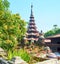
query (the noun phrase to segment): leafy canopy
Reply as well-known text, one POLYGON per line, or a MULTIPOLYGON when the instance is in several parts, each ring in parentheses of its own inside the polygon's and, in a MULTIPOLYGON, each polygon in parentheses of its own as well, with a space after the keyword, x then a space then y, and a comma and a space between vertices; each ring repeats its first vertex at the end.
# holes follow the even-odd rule
POLYGON ((18 39, 22 40, 21 39, 21 37, 25 34, 26 30, 25 25, 26 27, 26 22, 23 20, 21 18, 19 14, 13 14, 8 10, 9 6, 9 2, 6 0, 0 0, 0 46, 6 50, 12 49, 12 48, 16 47, 17 43, 18 43, 18 39))
POLYGON ((51 36, 58 34, 60 34, 60 28, 55 27, 58 25, 54 25, 54 29, 47 31, 44 36, 46 37, 51 36))

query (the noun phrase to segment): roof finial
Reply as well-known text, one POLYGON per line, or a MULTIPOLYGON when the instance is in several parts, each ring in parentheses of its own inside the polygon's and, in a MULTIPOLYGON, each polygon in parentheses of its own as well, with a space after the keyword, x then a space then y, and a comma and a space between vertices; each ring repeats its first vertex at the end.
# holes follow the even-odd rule
POLYGON ((31 5, 31 10, 33 7, 33 5, 31 5))
POLYGON ((33 10, 33 5, 31 5, 31 16, 33 16, 33 11, 32 8, 33 10))
POLYGON ((42 29, 41 32, 42 33, 43 33, 42 29))

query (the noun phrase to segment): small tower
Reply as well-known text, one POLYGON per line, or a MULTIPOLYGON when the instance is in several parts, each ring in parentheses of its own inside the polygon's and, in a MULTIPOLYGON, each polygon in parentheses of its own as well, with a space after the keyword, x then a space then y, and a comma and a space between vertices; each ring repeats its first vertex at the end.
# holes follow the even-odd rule
POLYGON ((39 36, 38 43, 39 45, 44 44, 44 38, 45 40, 44 35, 42 29, 40 33, 39 32, 39 36))
POLYGON ((38 40, 38 34, 39 34, 36 28, 34 17, 33 12, 33 5, 31 5, 31 13, 29 22, 28 26, 27 35, 27 39, 29 42, 33 42, 37 40, 38 40))

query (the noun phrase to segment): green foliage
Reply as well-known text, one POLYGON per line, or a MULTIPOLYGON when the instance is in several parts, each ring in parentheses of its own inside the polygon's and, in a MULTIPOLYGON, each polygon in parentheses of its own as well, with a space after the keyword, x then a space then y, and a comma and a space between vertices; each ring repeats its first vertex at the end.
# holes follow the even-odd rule
POLYGON ((30 56, 25 50, 21 49, 19 50, 14 50, 13 53, 10 49, 8 52, 8 56, 7 57, 10 61, 13 57, 18 56, 20 57, 27 62, 31 61, 30 60, 30 56))
POLYGON ((60 34, 60 28, 56 30, 55 33, 56 34, 60 34))
POLYGON ((13 55, 12 51, 10 49, 8 52, 7 59, 10 60, 12 59, 13 55))
POLYGON ((3 10, 4 11, 8 9, 10 4, 7 0, 0 0, 0 10, 3 10))
POLYGON ((26 27, 26 22, 23 20, 21 18, 19 14, 13 14, 8 10, 9 4, 10 3, 6 0, 0 0, 0 47, 1 47, 6 50, 8 51, 9 50, 13 50, 13 48, 17 46, 18 42, 19 42, 20 42, 23 35, 25 34, 26 30, 25 25, 26 27), (19 38, 19 41, 18 40, 19 38))
MULTIPOLYGON (((0 44, 3 43, 7 45, 7 44, 10 45, 10 44, 13 45, 13 48, 16 44, 17 46, 18 40, 17 42, 18 37, 21 41, 21 37, 25 34, 26 31, 25 26, 26 25, 24 21, 25 20, 21 20, 20 16, 16 14, 12 14, 8 12, 3 14, 7 14, 5 16, 0 18, 0 25, 1 23, 0 28, 0 42, 1 40, 0 44), (2 18, 2 19, 1 20, 1 18, 2 18)), ((8 48, 9 48, 9 47, 8 46, 8 48)))
POLYGON ((29 62, 30 58, 29 54, 24 50, 22 50, 21 48, 20 53, 21 58, 28 62, 29 62))
POLYGON ((44 36, 47 37, 47 36, 51 36, 55 34, 53 30, 49 30, 51 31, 47 31, 44 36))
POLYGON ((44 36, 46 37, 51 36, 58 34, 60 34, 60 28, 57 28, 53 29, 49 31, 46 32, 44 36))

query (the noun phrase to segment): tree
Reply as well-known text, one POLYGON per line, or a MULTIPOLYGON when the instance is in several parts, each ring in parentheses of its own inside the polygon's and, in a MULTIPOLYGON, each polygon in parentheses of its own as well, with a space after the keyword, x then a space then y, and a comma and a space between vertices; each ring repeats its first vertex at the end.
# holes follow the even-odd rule
POLYGON ((53 24, 54 29, 58 28, 57 27, 56 23, 54 26, 53 24))
POLYGON ((54 25, 55 28, 50 30, 46 32, 44 36, 46 37, 58 34, 60 34, 60 28, 57 28, 57 25, 54 25))
POLYGON ((58 28, 55 32, 55 34, 60 34, 60 28, 58 28))
POLYGON ((10 4, 7 0, 0 0, 0 10, 4 10, 4 11, 8 9, 10 4))
POLYGON ((49 30, 51 31, 47 31, 44 35, 46 37, 51 36, 55 34, 55 31, 53 30, 49 30))
POLYGON ((21 40, 21 37, 25 34, 26 30, 25 25, 26 27, 26 22, 23 20, 21 18, 19 14, 13 14, 8 10, 9 4, 10 3, 6 0, 0 0, 0 47, 1 47, 8 51, 9 50, 15 49, 13 48, 16 47, 18 43, 18 39, 21 40))

